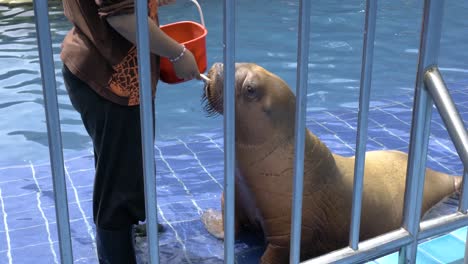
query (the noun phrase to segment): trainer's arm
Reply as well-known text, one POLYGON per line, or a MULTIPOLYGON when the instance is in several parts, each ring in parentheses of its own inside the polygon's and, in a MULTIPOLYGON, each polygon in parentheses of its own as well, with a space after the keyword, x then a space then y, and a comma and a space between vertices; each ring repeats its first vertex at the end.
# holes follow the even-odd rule
MULTIPOLYGON (((150 51, 160 56, 170 58, 174 58, 180 55, 184 47, 178 43, 174 40, 168 36, 159 28, 155 22, 148 18, 147 21, 148 21, 150 44, 150 51)), ((121 35, 131 42, 136 45, 136 32, 137 28, 136 23, 136 18, 135 14, 122 14, 118 15, 110 16, 106 18, 111 27, 115 29, 121 35)))

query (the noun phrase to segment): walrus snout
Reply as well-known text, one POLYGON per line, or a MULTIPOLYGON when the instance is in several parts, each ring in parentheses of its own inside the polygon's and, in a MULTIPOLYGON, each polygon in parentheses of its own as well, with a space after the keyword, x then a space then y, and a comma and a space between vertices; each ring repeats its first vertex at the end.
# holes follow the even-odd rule
POLYGON ((214 63, 207 73, 207 77, 211 80, 205 84, 203 98, 204 103, 205 101, 204 109, 208 114, 210 116, 223 113, 223 86, 224 78, 223 63, 214 63))

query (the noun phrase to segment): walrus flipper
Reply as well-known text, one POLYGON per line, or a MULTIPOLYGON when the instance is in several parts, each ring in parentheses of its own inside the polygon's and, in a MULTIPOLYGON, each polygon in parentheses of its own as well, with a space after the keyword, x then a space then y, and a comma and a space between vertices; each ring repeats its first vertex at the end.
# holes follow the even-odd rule
POLYGON ((224 239, 223 217, 221 211, 217 211, 212 209, 209 209, 203 213, 201 217, 201 219, 204 225, 208 232, 214 236, 219 239, 224 239))
POLYGON ((260 263, 261 264, 281 264, 288 263, 289 261, 289 247, 283 247, 279 246, 269 243, 264 253, 261 258, 260 263))

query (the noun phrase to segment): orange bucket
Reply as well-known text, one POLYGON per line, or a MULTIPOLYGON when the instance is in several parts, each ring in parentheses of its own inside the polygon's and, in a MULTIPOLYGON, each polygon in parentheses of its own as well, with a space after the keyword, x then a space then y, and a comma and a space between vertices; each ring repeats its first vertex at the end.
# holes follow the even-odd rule
MULTIPOLYGON (((191 0, 197 7, 200 14, 201 22, 202 24, 190 21, 182 21, 161 26, 160 29, 173 39, 179 43, 185 45, 186 49, 190 50, 193 54, 198 66, 200 73, 204 73, 207 67, 206 44, 206 40, 207 30, 205 26, 202 10, 200 6, 196 0, 191 0)), ((161 57, 160 62, 160 80, 169 84, 176 84, 184 81, 185 80, 177 78, 171 62, 167 58, 161 57)))

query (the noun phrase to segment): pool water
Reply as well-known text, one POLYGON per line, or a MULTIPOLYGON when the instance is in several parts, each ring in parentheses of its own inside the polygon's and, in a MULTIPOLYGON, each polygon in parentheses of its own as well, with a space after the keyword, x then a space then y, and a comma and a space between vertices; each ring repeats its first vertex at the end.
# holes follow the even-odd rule
MULTIPOLYGON (((35 29, 32 5, 12 7, 0 6, 0 147, 9 151, 0 153, 0 164, 6 165, 30 160, 40 161, 48 158, 47 139, 35 29)), ((309 66, 308 111, 356 108, 358 100, 364 14, 364 1, 315 1, 312 7, 309 66)), ((295 92, 298 3, 291 0, 278 0, 273 3, 269 0, 242 1, 237 1, 236 48, 236 61, 248 61, 257 63, 283 78, 295 92)), ((396 98, 414 88, 422 7, 422 1, 401 0, 397 1, 379 1, 376 34, 374 67, 372 85, 372 101, 390 97, 396 98)), ((222 126, 222 118, 208 119, 203 112, 200 101, 202 85, 198 80, 176 85, 159 84, 157 95, 157 138, 168 138, 206 131, 222 126)), ((90 142, 78 115, 72 108, 64 87, 60 70, 62 65, 59 58, 60 44, 70 25, 62 13, 60 1, 50 1, 50 20, 52 32, 64 150, 66 155, 89 148, 90 142)), ((446 4, 441 45, 440 66, 447 81, 464 80, 468 70, 466 64, 468 56, 465 45, 468 41, 465 16, 468 6, 467 1, 451 1, 446 4)), ((209 33, 207 37, 208 66, 223 59, 222 40, 222 1, 200 0, 209 33)), ((162 24, 183 20, 200 21, 197 9, 190 1, 178 0, 177 4, 159 9, 162 24)))
MULTIPOLYGON (((0 192, 0 263, 57 263, 59 257, 46 131, 37 48, 32 6, 0 7, 0 148, 0 192)), ((192 81, 177 85, 160 84, 158 88, 156 112, 157 117, 155 155, 157 167, 159 221, 167 227, 160 238, 162 263, 222 263, 223 249, 222 242, 211 237, 203 228, 199 218, 201 211, 210 208, 218 208, 223 177, 223 152, 222 117, 207 118, 200 105, 202 82, 192 81)), ((311 30, 311 49, 309 61, 308 114, 307 126, 337 154, 352 155, 355 148, 356 127, 364 14, 364 1, 315 1, 312 7, 311 30)), ((417 62, 422 5, 422 1, 379 1, 375 48, 368 149, 396 149, 407 151, 410 129, 412 100, 417 62)), ((93 168, 90 140, 82 125, 78 114, 72 108, 65 90, 60 72, 61 64, 59 59, 60 43, 70 26, 63 16, 59 1, 49 1, 60 113, 64 150, 74 255, 76 263, 97 263, 93 250, 94 236, 91 208, 93 168)), ((237 5, 236 60, 255 62, 283 78, 295 91, 298 1, 239 0, 237 5)), ((453 1, 446 4, 439 62, 443 75, 464 119, 468 121, 468 56, 465 46, 468 41, 465 18, 468 7, 467 1, 453 1)), ((461 163, 435 108, 427 166, 456 175, 463 173, 461 163)), ((222 1, 200 0, 209 33, 207 37, 208 65, 223 60, 222 39, 222 1)), ((466 235, 466 228, 440 238, 444 241, 455 240, 444 249, 427 244, 418 253, 419 263, 446 263, 458 261, 466 235), (439 257, 441 252, 451 252, 439 257)), ((184 20, 200 20, 192 2, 179 0, 176 5, 160 8, 161 24, 184 20)), ((239 263, 256 263, 263 245, 257 240, 248 236, 236 242, 239 263)), ((456 211, 456 198, 439 205, 432 216, 456 211)), ((140 241, 138 249, 144 259, 145 243, 140 241)), ((391 263, 381 258, 377 263, 391 263)))

